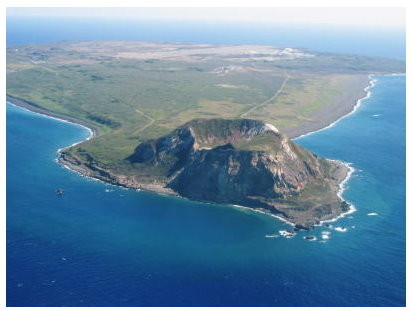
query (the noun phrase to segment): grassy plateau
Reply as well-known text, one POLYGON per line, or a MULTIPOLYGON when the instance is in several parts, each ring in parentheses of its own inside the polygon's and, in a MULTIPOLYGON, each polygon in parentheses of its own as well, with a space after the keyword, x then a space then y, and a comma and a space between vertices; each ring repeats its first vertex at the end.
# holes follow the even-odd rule
POLYGON ((100 129, 94 138, 66 150, 67 154, 81 161, 85 161, 105 170, 128 174, 133 167, 126 159, 140 142, 163 135, 194 118, 244 118, 255 119, 274 124, 278 129, 292 137, 323 127, 351 110, 357 99, 364 96, 364 89, 368 84, 368 75, 372 73, 393 73, 404 72, 406 66, 402 61, 361 56, 320 53, 307 50, 267 46, 160 43, 142 42, 62 42, 43 44, 15 46, 7 48, 7 95, 23 100, 44 109, 88 122, 100 129))

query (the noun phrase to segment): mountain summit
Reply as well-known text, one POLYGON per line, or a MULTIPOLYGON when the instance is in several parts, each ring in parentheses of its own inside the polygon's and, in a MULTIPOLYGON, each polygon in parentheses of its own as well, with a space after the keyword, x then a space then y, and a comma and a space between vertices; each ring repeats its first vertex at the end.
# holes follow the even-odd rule
POLYGON ((302 228, 308 228, 322 220, 331 219, 348 210, 350 206, 338 196, 339 186, 348 173, 348 168, 342 163, 321 158, 301 147, 279 132, 275 126, 251 119, 195 119, 181 126, 168 135, 141 143, 127 159, 141 176, 141 184, 150 183, 161 184, 178 195, 195 200, 240 205, 276 215, 302 228))

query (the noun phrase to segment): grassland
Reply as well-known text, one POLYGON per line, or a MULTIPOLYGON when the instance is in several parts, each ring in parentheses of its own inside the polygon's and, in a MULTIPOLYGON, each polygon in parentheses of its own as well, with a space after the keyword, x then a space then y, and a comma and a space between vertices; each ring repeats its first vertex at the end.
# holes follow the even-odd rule
POLYGON ((324 126, 349 111, 357 99, 363 96, 363 88, 367 86, 367 75, 372 73, 404 72, 404 63, 400 61, 349 55, 324 54, 311 51, 288 49, 265 46, 191 44, 172 44, 141 42, 60 42, 51 44, 15 46, 7 49, 7 95, 34 103, 39 107, 88 122, 99 128, 99 135, 66 151, 72 156, 107 170, 114 170, 126 173, 132 168, 125 160, 139 143, 149 138, 155 138, 194 118, 240 118, 245 116, 271 123, 290 136, 295 136, 324 126))

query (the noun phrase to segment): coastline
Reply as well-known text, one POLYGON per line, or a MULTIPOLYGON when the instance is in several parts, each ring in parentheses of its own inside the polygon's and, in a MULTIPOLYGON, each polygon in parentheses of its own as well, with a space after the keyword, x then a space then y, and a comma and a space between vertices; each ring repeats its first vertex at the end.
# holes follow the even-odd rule
MULTIPOLYGON (((78 166, 68 161, 61 157, 61 151, 97 136, 100 132, 98 128, 92 124, 78 119, 61 114, 52 112, 34 105, 26 101, 12 97, 7 95, 7 102, 19 107, 44 116, 56 119, 60 121, 67 122, 83 127, 90 132, 90 136, 84 140, 75 143, 57 150, 60 157, 56 158, 56 162, 60 163, 63 167, 91 180, 107 183, 125 188, 139 190, 143 190, 159 194, 178 197, 186 199, 167 189, 161 186, 139 184, 138 187, 128 186, 117 180, 111 176, 104 178, 98 178, 87 173, 90 168, 78 166)), ((368 75, 369 83, 363 90, 367 94, 363 97, 358 99, 349 112, 341 116, 336 120, 324 127, 317 130, 307 132, 293 139, 294 140, 307 136, 332 127, 341 120, 357 111, 363 100, 371 96, 370 88, 374 86, 375 80, 372 75, 368 75)), ((336 160, 346 167, 348 171, 344 179, 339 185, 339 189, 336 195, 343 201, 345 201, 342 196, 345 189, 345 185, 349 180, 355 170, 350 164, 342 161, 336 160)), ((288 224, 295 228, 296 225, 281 216, 258 209, 254 209, 243 206, 229 204, 229 206, 245 209, 255 212, 268 215, 288 224)), ((325 220, 319 221, 319 223, 313 226, 319 226, 326 222, 333 222, 343 217, 356 211, 355 206, 349 202, 349 210, 340 214, 333 218, 325 220)))
MULTIPOLYGON (((366 94, 365 96, 358 99, 350 112, 342 116, 330 124, 325 127, 303 134, 293 139, 295 141, 299 139, 322 131, 331 128, 343 119, 355 113, 361 105, 363 101, 371 97, 371 93, 370 89, 374 87, 377 80, 374 78, 374 74, 368 75, 369 83, 364 89, 364 91, 366 94)), ((336 195, 344 202, 343 194, 346 188, 345 186, 349 181, 355 170, 350 164, 339 160, 334 160, 339 162, 347 168, 348 168, 348 172, 346 176, 343 180, 339 185, 339 190, 336 195)), ((331 219, 325 220, 320 221, 318 225, 314 226, 320 226, 324 223, 330 222, 334 222, 341 218, 342 218, 357 211, 356 207, 352 203, 348 202, 349 206, 349 210, 340 214, 336 217, 331 219)), ((390 74, 394 76, 399 74, 390 74)))
POLYGON ((367 88, 371 86, 371 74, 367 75, 352 76, 341 85, 340 94, 334 96, 328 101, 332 102, 321 110, 315 112, 311 117, 312 121, 303 123, 299 128, 291 128, 283 130, 282 132, 292 139, 297 139, 305 135, 325 129, 337 122, 342 118, 353 112, 359 100, 367 96, 367 88))
POLYGON ((330 128, 334 126, 340 121, 345 118, 355 113, 360 106, 363 100, 370 98, 371 94, 370 89, 374 87, 375 85, 376 79, 373 78, 374 74, 372 74, 368 75, 369 82, 368 85, 362 90, 365 92, 365 96, 358 98, 355 104, 349 112, 339 117, 339 118, 328 125, 319 129, 304 133, 296 137, 292 138, 294 141, 306 136, 325 130, 330 128))
MULTIPOLYGON (((345 217, 345 216, 357 211, 355 207, 352 203, 348 202, 344 199, 343 199, 342 195, 346 188, 345 185, 350 179, 352 175, 356 170, 352 167, 350 163, 345 162, 337 160, 330 160, 341 164, 348 169, 348 171, 345 177, 339 184, 339 189, 337 195, 342 202, 346 202, 349 206, 349 210, 341 213, 335 217, 329 219, 321 220, 317 224, 313 224, 313 226, 322 226, 323 223, 334 222, 341 218, 345 217)), ((270 216, 275 218, 293 227, 297 227, 297 225, 286 218, 276 214, 268 212, 263 209, 257 209, 239 205, 234 204, 230 204, 230 206, 240 209, 247 210, 258 213, 270 216)))
POLYGON ((14 105, 29 111, 65 122, 71 123, 85 128, 91 132, 91 136, 87 140, 99 135, 101 131, 98 127, 93 124, 86 121, 59 113, 48 110, 38 106, 34 103, 29 102, 25 100, 11 96, 6 94, 6 102, 14 105))
POLYGON ((337 160, 337 162, 339 162, 348 168, 348 172, 346 176, 343 180, 339 185, 339 189, 337 193, 337 196, 343 201, 347 202, 349 206, 349 210, 340 214, 336 217, 331 219, 325 220, 321 220, 318 225, 314 225, 317 226, 322 226, 323 223, 334 222, 341 218, 342 218, 357 211, 356 207, 351 203, 345 200, 342 195, 346 189, 345 185, 348 183, 352 175, 356 170, 352 167, 350 163, 348 163, 341 161, 337 160))

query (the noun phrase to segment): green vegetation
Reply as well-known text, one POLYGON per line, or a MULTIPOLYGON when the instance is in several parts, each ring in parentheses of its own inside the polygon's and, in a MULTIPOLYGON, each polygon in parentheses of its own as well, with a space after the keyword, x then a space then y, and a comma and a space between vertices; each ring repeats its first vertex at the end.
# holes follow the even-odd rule
POLYGON ((31 102, 46 109, 90 122, 100 129, 100 136, 67 150, 75 158, 109 170, 130 171, 129 163, 125 160, 139 143, 150 138, 156 138, 194 118, 238 118, 247 111, 247 117, 274 124, 283 132, 314 125, 324 111, 334 111, 343 99, 350 100, 345 95, 348 89, 365 87, 366 75, 372 72, 404 72, 404 63, 400 61, 349 55, 322 54, 308 51, 288 50, 265 46, 247 46, 166 44, 131 42, 62 42, 51 44, 15 46, 7 49, 7 94, 31 102), (267 101, 268 102, 258 108, 250 110, 267 101), (274 97, 283 84, 281 91, 274 97))

